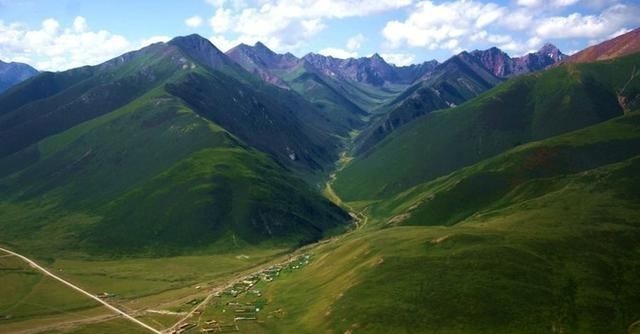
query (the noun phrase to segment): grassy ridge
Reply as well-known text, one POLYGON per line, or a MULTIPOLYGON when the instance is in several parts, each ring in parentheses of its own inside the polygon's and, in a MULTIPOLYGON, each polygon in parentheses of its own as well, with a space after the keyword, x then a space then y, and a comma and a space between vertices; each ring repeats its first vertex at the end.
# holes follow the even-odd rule
POLYGON ((371 212, 380 217, 386 216, 389 222, 396 224, 452 225, 479 211, 511 205, 515 202, 528 200, 552 191, 557 187, 564 186, 563 177, 634 157, 640 153, 640 115, 636 113, 590 127, 546 140, 523 145, 492 158, 433 181, 414 187, 399 195, 372 207, 371 212))
POLYGON ((115 110, 129 103, 170 78, 180 70, 180 66, 175 60, 179 55, 178 50, 170 49, 166 50, 158 46, 152 46, 98 66, 76 69, 61 73, 46 73, 25 82, 17 88, 0 97, 0 139, 4 143, 0 149, 0 157, 5 157, 21 150, 47 137, 64 131, 72 127, 115 110))
POLYGON ((640 315, 640 303, 636 297, 640 294, 638 255, 640 251, 640 208, 638 195, 640 159, 638 140, 639 115, 635 114, 597 125, 591 128, 523 146, 440 179, 397 198, 395 202, 370 211, 374 220, 370 227, 387 222, 389 216, 405 212, 400 209, 390 214, 382 209, 411 207, 413 215, 402 224, 431 225, 438 212, 425 210, 429 202, 457 191, 466 181, 490 172, 496 174, 491 178, 483 178, 481 190, 501 189, 502 175, 522 177, 519 182, 507 184, 509 190, 501 196, 491 196, 478 206, 473 197, 484 194, 466 193, 458 201, 440 202, 442 212, 450 212, 438 226, 396 226, 397 222, 382 229, 373 228, 351 234, 317 249, 312 264, 302 273, 277 281, 265 293, 270 307, 283 309, 287 316, 277 321, 267 321, 266 332, 299 331, 394 333, 436 332, 445 333, 549 333, 571 332, 590 333, 624 332, 640 315), (534 160, 537 164, 527 164, 541 149, 563 152, 550 159, 534 160), (473 214, 447 220, 456 212, 470 210, 473 214))
POLYGON ((348 200, 358 200, 384 198, 487 158, 526 142, 537 140, 584 127, 623 114, 616 95, 618 90, 627 85, 625 95, 634 96, 640 91, 640 80, 628 81, 639 56, 635 55, 604 63, 565 65, 537 74, 516 78, 459 107, 429 114, 394 132, 368 153, 357 158, 339 174, 334 186, 339 195, 348 200))
POLYGON ((496 77, 467 53, 464 52, 439 65, 422 80, 408 88, 401 94, 379 109, 390 111, 378 117, 356 140, 355 147, 355 153, 359 155, 365 153, 397 128, 419 117, 436 110, 445 109, 465 102, 500 83, 500 79, 496 77))
POLYGON ((285 170, 262 153, 249 149, 237 139, 218 126, 199 116, 177 99, 157 89, 121 109, 88 122, 40 142, 35 146, 1 161, 0 169, 6 176, 0 180, 0 189, 5 200, 2 211, 3 241, 16 245, 21 240, 37 253, 55 249, 62 252, 89 250, 94 253, 123 254, 127 252, 167 255, 182 251, 206 248, 220 250, 237 249, 255 243, 267 241, 273 246, 292 245, 317 239, 328 229, 332 229, 347 219, 346 215, 300 181, 286 174, 285 170), (54 241, 47 244, 37 242, 38 237, 54 241))
POLYGON ((166 89, 169 93, 180 98, 193 110, 203 117, 219 125, 249 145, 269 154, 281 163, 299 169, 317 171, 327 166, 336 158, 339 141, 336 135, 346 133, 348 128, 342 128, 331 123, 329 119, 322 117, 311 105, 296 94, 262 83, 251 86, 240 83, 221 73, 194 73, 186 75, 180 80, 167 84, 166 89))
POLYGON ((198 151, 152 179, 133 189, 106 207, 103 224, 86 231, 85 237, 94 242, 101 248, 108 248, 126 253, 148 247, 157 252, 165 252, 169 254, 182 248, 211 248, 216 243, 219 250, 236 249, 268 240, 277 245, 293 245, 318 240, 326 231, 338 226, 347 218, 339 209, 328 202, 301 181, 285 174, 279 166, 260 154, 237 148, 223 148, 198 151))
POLYGON ((184 50, 172 44, 159 43, 114 59, 101 65, 35 78, 0 98, 0 105, 15 101, 11 109, 0 113, 0 135, 11 139, 0 154, 0 241, 40 253, 72 254, 89 251, 97 255, 141 254, 164 255, 203 250, 229 251, 257 243, 274 247, 292 246, 319 239, 325 232, 346 223, 348 216, 292 175, 288 165, 302 176, 320 170, 331 161, 338 148, 340 128, 316 113, 313 107, 296 94, 267 85, 235 65, 218 51, 220 63, 196 62, 205 54, 216 51, 206 39, 192 35, 180 41, 198 48, 184 50), (53 87, 41 89, 42 83, 53 87), (70 80, 81 76, 75 84, 70 80))

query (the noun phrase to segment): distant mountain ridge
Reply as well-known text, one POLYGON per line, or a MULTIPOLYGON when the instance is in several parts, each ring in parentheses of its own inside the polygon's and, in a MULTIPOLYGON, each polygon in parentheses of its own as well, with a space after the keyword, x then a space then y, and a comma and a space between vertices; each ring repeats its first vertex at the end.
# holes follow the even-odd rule
POLYGON ((398 194, 419 183, 430 181, 524 143, 543 139, 582 128, 617 117, 636 109, 640 106, 640 82, 635 75, 640 54, 636 53, 607 62, 596 62, 580 64, 564 64, 542 72, 538 75, 525 75, 509 80, 478 97, 455 108, 424 113, 407 125, 397 129, 373 147, 369 147, 338 174, 334 188, 343 199, 355 201, 376 199, 398 194), (385 175, 376 179, 371 175, 385 175))
POLYGON ((0 93, 1 93, 15 85, 40 73, 34 68, 29 65, 22 63, 13 62, 7 63, 0 60, 0 93))
POLYGON ((521 57, 516 57, 512 58, 507 54, 501 50, 495 47, 485 50, 475 50, 469 53, 473 56, 496 76, 500 78, 507 78, 544 69, 549 66, 566 59, 568 56, 564 54, 556 47, 552 44, 546 44, 535 53, 530 53, 521 57))
POLYGON ((397 66, 388 63, 377 53, 369 57, 352 58, 342 59, 315 53, 310 53, 300 58, 289 53, 283 54, 277 54, 258 41, 253 47, 242 43, 226 52, 228 56, 246 69, 258 73, 269 82, 281 82, 274 78, 275 74, 273 71, 293 71, 297 68, 304 67, 309 67, 321 74, 329 77, 345 79, 355 82, 379 87, 384 85, 397 83, 410 84, 435 67, 439 63, 434 60, 407 66, 397 66))
POLYGON ((356 140, 356 154, 363 154, 396 129, 412 121, 417 118, 433 111, 453 107, 481 94, 485 91, 500 83, 502 79, 496 76, 475 56, 467 52, 462 52, 434 68, 425 74, 411 86, 384 107, 389 110, 378 117, 356 140))

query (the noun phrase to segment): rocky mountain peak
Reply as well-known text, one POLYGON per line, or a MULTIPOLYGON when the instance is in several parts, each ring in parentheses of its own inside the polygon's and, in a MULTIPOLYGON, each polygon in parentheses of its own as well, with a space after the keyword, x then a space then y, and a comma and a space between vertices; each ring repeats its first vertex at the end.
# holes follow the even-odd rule
POLYGON ((556 46, 550 43, 546 43, 545 45, 538 50, 537 54, 549 57, 550 58, 555 62, 561 61, 562 60, 566 58, 567 56, 560 51, 556 46))
POLYGON ((233 62, 222 52, 217 48, 207 39, 197 34, 193 34, 187 36, 177 37, 168 42, 169 45, 176 46, 186 54, 195 60, 214 69, 220 69, 221 67, 233 65, 233 62))

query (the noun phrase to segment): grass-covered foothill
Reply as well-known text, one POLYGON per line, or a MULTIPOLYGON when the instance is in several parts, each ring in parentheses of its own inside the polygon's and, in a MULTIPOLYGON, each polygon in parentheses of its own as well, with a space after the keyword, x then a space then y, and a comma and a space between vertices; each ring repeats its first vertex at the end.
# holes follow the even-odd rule
POLYGON ((637 54, 605 62, 582 64, 567 64, 538 73, 515 78, 458 107, 428 114, 395 131, 369 151, 355 159, 338 174, 333 187, 342 198, 349 201, 384 198, 402 192, 413 186, 429 181, 498 154, 519 145, 585 127, 624 114, 617 97, 620 90, 625 86, 624 96, 635 97, 640 90, 640 80, 628 81, 640 58, 637 54))
POLYGON ((297 95, 263 83, 235 65, 206 40, 196 35, 175 43, 155 44, 97 66, 38 76, 0 97, 0 127, 0 135, 11 139, 0 155, 0 224, 3 230, 0 241, 38 254, 89 253, 98 256, 116 256, 129 255, 162 256, 207 250, 225 251, 260 244, 276 248, 297 246, 317 240, 327 233, 344 228, 349 220, 348 216, 297 177, 317 174, 337 156, 339 128, 316 113, 314 107, 297 95), (54 87, 43 90, 43 83, 54 87), (31 95, 32 100, 17 98, 31 95))
POLYGON ((562 332, 595 333, 626 332, 629 326, 639 320, 640 270, 637 260, 640 249, 640 208, 637 189, 640 183, 639 115, 632 114, 579 131, 522 146, 439 179, 371 208, 368 227, 314 249, 314 261, 301 272, 276 281, 263 291, 269 311, 277 310, 286 316, 265 319, 264 332, 316 332, 417 333, 429 332, 452 333, 558 333, 562 332))

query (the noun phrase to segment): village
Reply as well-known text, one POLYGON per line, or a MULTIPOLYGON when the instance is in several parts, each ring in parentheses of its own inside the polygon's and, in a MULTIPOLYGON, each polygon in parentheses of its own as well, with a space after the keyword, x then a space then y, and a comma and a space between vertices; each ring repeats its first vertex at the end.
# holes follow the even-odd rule
POLYGON ((304 254, 291 258, 285 262, 268 266, 259 271, 240 278, 221 289, 214 291, 205 298, 196 298, 187 302, 184 306, 195 307, 188 315, 167 332, 173 334, 208 333, 222 333, 241 332, 243 322, 261 322, 262 317, 271 318, 280 317, 284 311, 280 309, 264 312, 267 301, 263 296, 262 289, 282 275, 299 270, 309 264, 312 258, 312 254, 304 254))

